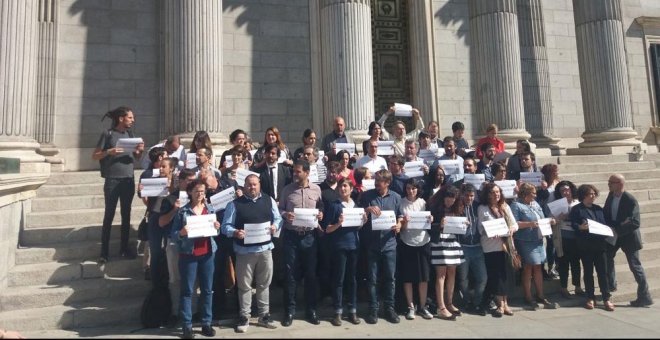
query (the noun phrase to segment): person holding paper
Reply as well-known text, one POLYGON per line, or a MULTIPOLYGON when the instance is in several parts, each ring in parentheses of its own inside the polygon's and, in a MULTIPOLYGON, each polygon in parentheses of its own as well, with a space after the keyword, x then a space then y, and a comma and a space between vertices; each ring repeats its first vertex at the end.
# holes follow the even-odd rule
MULTIPOLYGON (((542 207, 555 200, 554 193, 556 189, 556 185, 560 182, 558 165, 551 163, 543 165, 540 171, 543 175, 543 179, 547 184, 547 188, 539 188, 536 200, 542 207)), ((551 236, 546 236, 547 271, 544 267, 542 271, 544 279, 549 280, 558 278, 558 273, 555 265, 556 257, 556 253, 554 241, 555 238, 551 236)))
POLYGON ((509 238, 518 230, 518 226, 512 213, 510 208, 506 202, 499 186, 493 183, 485 183, 482 188, 480 199, 481 204, 477 210, 479 221, 479 231, 481 235, 481 243, 484 253, 484 258, 487 270, 487 282, 484 295, 487 299, 484 304, 488 304, 492 296, 494 296, 497 307, 491 314, 495 317, 502 317, 502 315, 514 315, 508 305, 507 280, 507 265, 506 244, 503 238, 498 236, 489 238, 484 229, 483 222, 497 219, 504 218, 509 229, 509 238))
MULTIPOLYGON (((360 324, 360 320, 357 315, 357 285, 356 276, 359 247, 359 236, 358 232, 362 226, 354 227, 346 227, 342 225, 344 221, 343 208, 355 208, 355 204, 351 197, 353 186, 349 179, 344 178, 339 180, 336 186, 337 199, 325 206, 324 219, 320 222, 331 250, 330 267, 333 305, 335 315, 330 322, 335 326, 342 326, 344 286, 345 279, 347 283, 348 310, 349 314, 348 320, 353 324, 360 324)), ((363 214, 363 224, 366 223, 366 214, 363 214)))
POLYGON ((280 157, 285 160, 281 163, 287 166, 293 165, 292 154, 289 149, 284 142, 281 136, 279 129, 275 126, 271 126, 266 130, 263 144, 257 151, 254 156, 254 167, 261 167, 265 162, 264 152, 267 145, 272 144, 276 145, 280 150, 280 157))
POLYGON ((488 142, 481 145, 482 157, 479 162, 476 169, 477 173, 484 174, 486 181, 493 181, 493 175, 491 167, 494 163, 494 159, 496 152, 494 145, 488 142))
POLYGON ((456 147, 456 152, 459 156, 464 157, 473 156, 473 149, 471 151, 468 143, 464 137, 465 127, 463 123, 459 121, 457 121, 452 124, 452 134, 453 132, 452 139, 454 140, 456 147))
MULTIPOLYGON (((438 149, 443 148, 443 143, 439 136, 439 123, 436 121, 431 121, 428 125, 425 132, 428 137, 428 147, 432 149, 438 149)), ((421 136, 421 132, 418 138, 420 141, 420 149, 426 149, 422 147, 421 136)))
MULTIPOLYGON (((415 125, 414 130, 409 133, 406 133, 406 128, 404 123, 400 120, 395 121, 392 127, 392 136, 384 129, 381 130, 384 138, 395 142, 394 144, 395 154, 403 156, 405 155, 405 147, 404 142, 409 139, 416 140, 418 135, 424 128, 424 123, 421 117, 419 110, 415 108, 412 108, 412 119, 415 125)), ((384 126, 385 121, 392 115, 395 113, 395 107, 391 106, 388 111, 384 113, 378 121, 380 126, 384 126)))
MULTIPOLYGON (((185 164, 186 156, 186 152, 185 148, 181 144, 179 135, 171 135, 166 139, 155 145, 150 148, 147 152, 156 147, 164 147, 170 157, 175 157, 181 161, 185 164)), ((151 161, 147 158, 143 157, 141 165, 143 169, 147 169, 151 166, 151 161)), ((177 163, 177 168, 182 168, 183 166, 179 167, 177 163)))
POLYGON ((576 238, 575 231, 572 229, 569 214, 570 208, 578 203, 577 198, 577 188, 571 181, 561 181, 556 185, 556 189, 553 194, 556 202, 563 199, 567 201, 568 210, 555 216, 553 215, 559 222, 553 228, 553 242, 556 248, 557 264, 562 296, 569 299, 571 296, 568 290, 568 276, 570 268, 572 284, 574 285, 576 296, 585 294, 581 287, 581 267, 580 263, 579 250, 576 243, 576 238))
POLYGON ((246 152, 245 148, 239 145, 237 145, 230 149, 230 153, 232 160, 232 165, 226 169, 222 177, 231 180, 236 181, 236 171, 239 169, 244 169, 248 171, 249 167, 245 160, 244 156, 246 152))
POLYGON ((459 191, 456 187, 450 186, 438 195, 434 195, 429 203, 430 209, 433 219, 438 222, 432 225, 431 236, 431 264, 435 266, 436 277, 435 288, 436 298, 438 310, 437 315, 440 319, 454 321, 456 317, 462 315, 461 311, 453 305, 453 301, 456 273, 457 266, 464 262, 464 257, 462 249, 460 245, 457 241, 455 235, 443 233, 445 218, 447 216, 456 216, 458 207, 456 203, 460 198, 459 191))
POLYGON ((335 143, 352 143, 352 140, 345 133, 346 124, 343 118, 338 116, 333 119, 333 131, 328 134, 322 139, 321 146, 329 160, 336 160, 336 152, 334 147, 335 143))
POLYGON ((498 181, 502 181, 506 180, 506 167, 503 163, 499 162, 495 162, 491 167, 491 172, 493 177, 491 181, 492 182, 498 181))
MULTIPOLYGON (((314 184, 320 184, 325 181, 326 177, 328 174, 328 169, 323 162, 318 163, 319 154, 319 150, 315 147, 309 146, 304 148, 302 159, 306 161, 310 164, 310 170, 316 167, 316 175, 314 179, 310 178, 314 184)), ((340 151, 346 151, 342 150, 340 151)))
POLYGON ((271 329, 276 328, 270 316, 269 303, 269 289, 273 276, 273 258, 272 253, 274 246, 272 237, 281 227, 282 220, 275 199, 261 192, 260 178, 255 175, 248 175, 245 180, 244 195, 229 203, 226 207, 222 225, 222 234, 233 239, 233 248, 236 255, 236 278, 239 294, 240 313, 236 331, 240 333, 247 332, 251 312, 252 298, 252 281, 256 281, 256 295, 258 310, 258 325, 271 329), (260 224, 267 224, 269 236, 260 242, 252 243, 246 242, 246 237, 260 224))
POLYGON ((382 124, 376 121, 372 121, 368 128, 368 135, 371 137, 362 143, 363 149, 363 153, 365 156, 368 152, 369 146, 371 141, 375 141, 375 142, 388 140, 383 136, 382 131, 382 124))
MULTIPOLYGON (((472 158, 465 158, 463 161, 463 177, 465 174, 469 174, 473 175, 477 173, 477 168, 475 160, 472 158)), ((452 183, 453 186, 460 189, 465 182, 465 178, 464 177, 459 180, 452 183)))
POLYGON ((206 131, 201 130, 196 132, 192 139, 191 144, 189 148, 188 153, 194 153, 196 154, 198 150, 203 148, 211 150, 214 148, 209 135, 206 131))
MULTIPOLYGON (((514 179, 518 175, 521 170, 520 155, 524 153, 531 153, 531 146, 527 140, 521 139, 516 141, 516 150, 514 154, 510 156, 506 164, 506 179, 514 179)), ((533 172, 537 170, 535 164, 533 172)))
POLYGON ((367 155, 364 156, 356 161, 355 168, 365 167, 369 169, 373 174, 380 170, 387 169, 387 164, 386 160, 382 157, 377 155, 378 145, 377 141, 370 141, 367 155))
POLYGON ((467 228, 465 234, 456 236, 459 242, 463 251, 465 261, 457 267, 457 271, 459 282, 459 288, 464 302, 464 306, 468 311, 478 315, 485 316, 486 312, 482 303, 482 299, 487 280, 487 275, 483 249, 481 245, 481 237, 478 226, 479 225, 477 212, 479 204, 475 199, 478 190, 470 183, 462 185, 460 195, 461 197, 456 210, 458 216, 463 216, 467 218, 468 222, 467 228), (470 294, 470 286, 473 287, 474 293, 470 294))
POLYGON ((259 178, 262 192, 271 197, 277 202, 284 187, 292 182, 291 168, 279 163, 278 162, 281 150, 274 144, 270 144, 265 147, 264 152, 265 162, 263 166, 254 168, 254 171, 260 174, 259 178))
POLYGON ((498 126, 495 124, 490 124, 486 129, 486 136, 480 139, 479 140, 476 145, 476 158, 480 159, 483 158, 483 153, 481 149, 481 145, 487 143, 492 144, 495 148, 495 154, 501 153, 505 151, 505 146, 503 141, 497 137, 498 130, 498 126))
POLYGON ((135 193, 134 168, 135 161, 141 159, 145 144, 138 144, 135 150, 126 150, 116 147, 119 139, 133 137, 132 128, 135 120, 132 108, 122 106, 106 113, 103 118, 108 117, 112 120, 111 128, 102 133, 92 155, 92 159, 100 162, 101 176, 105 179, 104 188, 105 209, 103 220, 101 243, 101 254, 98 261, 101 265, 109 260, 109 248, 111 228, 115 213, 117 204, 120 200, 121 214, 121 236, 120 255, 125 258, 132 259, 136 257, 135 251, 129 248, 129 237, 132 200, 135 193))
MULTIPOLYGON (((436 161, 431 167, 437 167, 441 165, 440 161, 445 160, 452 160, 457 161, 462 165, 464 161, 462 157, 456 154, 456 147, 455 143, 452 138, 448 136, 444 139, 443 143, 444 143, 445 154, 436 161)), ((457 181, 463 178, 463 167, 460 166, 459 173, 449 175, 446 179, 447 184, 452 184, 457 181)))
POLYGON ((435 167, 431 167, 430 173, 426 176, 425 184, 426 184, 424 193, 423 198, 428 201, 430 198, 432 196, 445 187, 446 183, 446 179, 445 170, 440 166, 435 167))
MULTIPOLYGON (((179 254, 179 269, 181 277, 181 284, 180 315, 182 320, 183 337, 187 339, 193 338, 192 327, 192 297, 195 281, 199 281, 201 295, 198 301, 202 326, 202 334, 206 336, 215 336, 215 330, 211 327, 212 315, 213 285, 214 267, 214 254, 217 250, 217 246, 213 237, 202 237, 192 239, 188 237, 188 224, 187 219, 192 216, 214 214, 213 207, 206 203, 206 186, 201 180, 194 180, 185 188, 191 201, 179 210, 172 224, 171 238, 177 243, 179 254)), ((220 227, 220 223, 216 221, 212 224, 217 231, 220 227)))
POLYGON ((369 313, 366 318, 366 323, 373 324, 378 323, 378 315, 379 303, 377 291, 377 285, 381 288, 386 319, 392 323, 399 323, 400 319, 394 308, 395 279, 397 250, 396 234, 400 231, 403 218, 401 207, 401 196, 389 189, 392 179, 391 173, 386 170, 381 170, 375 173, 375 189, 364 192, 361 197, 359 206, 364 208, 369 217, 366 229, 364 241, 366 242, 369 271, 368 283, 370 296, 369 301, 369 313), (391 230, 372 230, 372 220, 376 217, 380 216, 382 211, 393 211, 396 218, 396 223, 392 225, 391 230), (380 276, 381 284, 377 283, 380 276))
POLYGON ((640 261, 639 251, 642 247, 641 235, 639 230, 640 226, 640 221, 639 205, 635 197, 624 189, 625 183, 625 179, 623 175, 619 174, 613 174, 608 181, 609 193, 604 206, 605 219, 607 223, 616 233, 616 240, 613 245, 608 245, 608 252, 607 254, 610 291, 616 290, 616 278, 615 273, 614 258, 619 248, 624 252, 630 269, 638 285, 637 292, 637 298, 629 303, 634 307, 645 307, 653 304, 646 277, 644 270, 640 261))
MULTIPOLYGON (((536 189, 532 184, 526 183, 522 183, 518 193, 518 200, 512 203, 511 210, 519 228, 514 234, 515 246, 522 259, 523 265, 522 274, 521 278, 525 302, 529 308, 536 311, 539 303, 544 305, 544 309, 556 309, 558 305, 547 300, 544 295, 543 286, 542 266, 546 259, 546 254, 543 243, 543 237, 539 228, 539 220, 545 217, 541 207, 536 201, 536 189), (530 281, 533 279, 536 291, 536 299, 532 300, 530 281)), ((555 220, 551 218, 551 225, 557 224, 555 220)))
POLYGON ((323 220, 323 204, 321 190, 319 186, 309 181, 309 163, 303 160, 299 160, 294 163, 293 170, 294 182, 284 188, 278 206, 284 220, 283 243, 283 248, 286 267, 286 282, 284 296, 285 315, 281 325, 287 327, 291 325, 296 311, 296 301, 297 279, 304 275, 305 285, 306 321, 317 326, 320 322, 316 313, 317 283, 316 277, 318 252, 317 239, 317 228, 308 228, 295 226, 291 223, 295 220, 294 208, 319 209, 318 220, 323 220))
POLYGON ((388 157, 388 169, 392 175, 392 181, 390 185, 389 189, 395 192, 401 196, 405 196, 405 187, 409 177, 403 172, 405 161, 403 157, 398 155, 392 155, 388 157))
POLYGON ((414 140, 406 140, 405 145, 405 162, 411 162, 420 161, 425 163, 421 166, 421 170, 424 176, 428 175, 429 171, 429 166, 425 162, 425 160, 417 156, 418 151, 417 149, 417 145, 414 140))
POLYGON ((610 311, 614 311, 614 304, 610 301, 611 295, 608 278, 607 267, 607 257, 606 253, 607 247, 606 236, 595 234, 589 232, 588 219, 595 221, 602 224, 606 223, 604 212, 602 208, 594 202, 598 195, 598 191, 595 186, 588 184, 582 184, 577 191, 577 197, 580 202, 571 209, 570 214, 571 226, 576 233, 576 244, 579 250, 581 260, 584 272, 584 281, 587 300, 585 304, 585 309, 593 309, 595 306, 595 293, 593 273, 595 267, 605 310, 610 311))
MULTIPOLYGON (((246 151, 243 158, 248 161, 248 166, 252 166, 252 158, 246 146, 247 134, 244 130, 240 129, 235 129, 237 130, 232 131, 229 137, 230 143, 232 147, 239 145, 244 147, 246 151)), ((219 167, 223 173, 227 166, 226 164, 227 156, 231 156, 231 148, 224 151, 220 158, 220 163, 219 167)))
POLYGON ((196 159, 197 167, 193 168, 193 169, 201 178, 203 173, 205 180, 207 174, 211 177, 211 181, 215 178, 215 182, 207 182, 207 187, 210 187, 212 189, 216 187, 218 182, 220 182, 222 175, 220 171, 212 165, 213 160, 213 156, 212 149, 201 148, 196 151, 196 159))
MULTIPOLYGON (((428 311, 426 305, 429 275, 430 247, 430 235, 427 229, 407 229, 407 222, 409 220, 408 213, 413 212, 424 211, 426 208, 426 201, 421 196, 423 187, 421 181, 411 178, 406 181, 405 191, 406 195, 401 201, 401 210, 405 216, 400 235, 401 242, 398 249, 400 262, 399 273, 401 278, 408 308, 406 319, 413 320, 416 313, 428 320, 432 319, 433 315, 428 311), (413 300, 413 283, 418 285, 419 304, 416 309, 413 300)), ((429 219, 432 223, 433 217, 429 215, 429 219)))
POLYGON ((337 171, 338 179, 347 178, 352 182, 352 186, 355 187, 357 184, 354 175, 354 169, 349 168, 351 160, 349 153, 344 150, 337 153, 337 157, 336 157, 339 167, 337 171))
POLYGON ((372 180, 372 175, 368 168, 364 167, 359 167, 354 170, 354 176, 356 185, 353 190, 352 196, 351 196, 354 201, 358 202, 360 201, 360 197, 363 192, 367 191, 363 184, 363 180, 372 180))

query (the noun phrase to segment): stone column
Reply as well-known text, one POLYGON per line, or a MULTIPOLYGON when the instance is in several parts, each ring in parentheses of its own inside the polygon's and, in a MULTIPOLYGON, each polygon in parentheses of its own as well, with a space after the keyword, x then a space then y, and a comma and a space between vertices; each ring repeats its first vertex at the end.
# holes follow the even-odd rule
POLYGON ((35 116, 36 120, 35 129, 35 137, 40 146, 37 152, 42 155, 46 156, 46 161, 52 164, 58 164, 56 167, 62 168, 63 160, 58 157, 54 157, 60 152, 53 143, 56 86, 57 62, 58 19, 59 7, 55 0, 39 0, 38 13, 38 44, 37 81, 35 116))
POLYGON ((527 129, 532 135, 531 141, 539 147, 558 149, 559 138, 553 138, 552 105, 548 61, 546 49, 546 39, 541 0, 517 0, 518 22, 520 38, 521 62, 525 120, 527 129))
POLYGON ((525 129, 525 123, 518 28, 518 24, 515 0, 468 0, 472 59, 474 70, 474 106, 478 119, 478 130, 475 134, 485 134, 486 127, 493 122, 499 126, 499 137, 510 147, 517 139, 527 139, 531 136, 525 129))
MULTIPOLYGON (((36 76, 37 44, 37 15, 38 3, 34 0, 2 0, 0 4, 0 126, 0 157, 7 157, 20 158, 21 163, 31 162, 43 162, 44 158, 35 152, 39 145, 34 138, 36 76)), ((21 164, 21 172, 32 171, 21 164)))
POLYGON ((409 0, 408 5, 410 28, 410 52, 412 87, 412 105, 419 109, 426 123, 432 120, 438 120, 437 112, 435 72, 435 68, 433 46, 433 17, 431 0, 409 0))
POLYGON ((222 61, 223 11, 222 0, 166 0, 162 2, 163 8, 162 24, 163 34, 163 77, 162 88, 164 95, 164 132, 168 135, 181 133, 184 143, 188 143, 197 130, 203 130, 208 132, 214 145, 226 142, 220 135, 222 124, 222 61))
POLYGON ((631 101, 622 21, 621 4, 619 0, 602 0, 598 1, 582 0, 573 0, 573 6, 576 29, 576 35, 585 126, 585 131, 582 136, 584 142, 578 145, 584 151, 590 153, 612 153, 616 147, 624 147, 627 151, 641 143, 634 138, 638 136, 633 127, 631 108, 631 101))
POLYGON ((332 127, 332 120, 334 116, 341 116, 345 118, 347 135, 351 136, 356 141, 368 138, 366 133, 370 122, 374 119, 374 98, 370 0, 321 0, 321 33, 323 88, 323 107, 326 127, 332 127))

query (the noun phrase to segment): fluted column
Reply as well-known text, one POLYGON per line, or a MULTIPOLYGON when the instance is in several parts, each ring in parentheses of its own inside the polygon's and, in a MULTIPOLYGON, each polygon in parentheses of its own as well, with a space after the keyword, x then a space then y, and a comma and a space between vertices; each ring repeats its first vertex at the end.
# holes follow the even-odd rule
POLYGON ((163 28, 163 78, 165 134, 181 134, 184 140, 192 136, 197 130, 203 130, 208 132, 214 145, 221 142, 220 132, 222 127, 222 60, 223 13, 222 0, 166 0, 162 2, 163 10, 162 24, 163 28))
POLYGON ((40 146, 37 153, 46 156, 46 161, 55 164, 60 164, 64 161, 58 157, 53 157, 60 152, 53 144, 55 106, 57 63, 58 17, 59 11, 59 7, 55 0, 38 0, 38 42, 37 83, 35 113, 36 122, 35 127, 35 137, 40 146))
POLYGON ((9 157, 20 158, 22 163, 27 162, 39 162, 45 159, 38 155, 34 152, 40 145, 34 140, 37 39, 37 2, 33 0, 2 0, 0 4, 0 157, 9 157))
POLYGON ((477 113, 479 133, 484 133, 487 126, 493 122, 499 126, 499 137, 510 145, 518 139, 526 139, 530 137, 529 133, 525 130, 525 121, 521 72, 521 65, 516 4, 515 0, 468 0, 471 44, 472 49, 474 66, 474 107, 477 113))
POLYGON ((576 29, 576 35, 585 125, 585 131, 582 136, 584 141, 579 148, 629 146, 637 145, 641 143, 634 139, 638 135, 633 129, 631 109, 631 101, 622 22, 621 5, 620 0, 574 0, 573 5, 576 29))
POLYGON ((332 120, 334 116, 341 116, 345 118, 347 134, 360 139, 365 138, 369 123, 374 119, 373 63, 372 57, 371 16, 370 0, 321 0, 321 32, 323 87, 323 102, 325 126, 332 126, 332 120))
POLYGON ((518 21, 521 53, 521 63, 525 120, 527 129, 532 135, 531 141, 537 144, 537 147, 557 147, 558 138, 553 137, 552 105, 548 61, 546 47, 546 39, 541 0, 517 0, 518 21))
POLYGON ((433 17, 431 0, 409 0, 408 5, 410 28, 410 52, 412 88, 412 104, 419 109, 425 121, 438 120, 437 113, 435 71, 433 43, 433 17))

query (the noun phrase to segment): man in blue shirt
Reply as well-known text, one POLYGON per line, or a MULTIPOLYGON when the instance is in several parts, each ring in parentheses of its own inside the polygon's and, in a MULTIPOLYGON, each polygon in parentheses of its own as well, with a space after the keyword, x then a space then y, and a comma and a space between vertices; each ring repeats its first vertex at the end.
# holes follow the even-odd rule
POLYGON ((236 277, 239 293, 240 315, 239 321, 236 327, 236 332, 243 333, 248 329, 251 310, 252 296, 252 282, 254 277, 256 284, 256 294, 259 316, 258 325, 271 329, 276 328, 270 317, 269 308, 269 287, 272 280, 273 271, 272 250, 274 246, 271 239, 257 243, 246 243, 245 239, 247 234, 246 225, 269 223, 271 235, 275 235, 281 227, 282 219, 274 199, 267 195, 262 195, 259 177, 255 175, 250 175, 245 178, 244 192, 243 196, 227 204, 222 225, 222 233, 228 237, 235 238, 233 247, 236 254, 236 277))

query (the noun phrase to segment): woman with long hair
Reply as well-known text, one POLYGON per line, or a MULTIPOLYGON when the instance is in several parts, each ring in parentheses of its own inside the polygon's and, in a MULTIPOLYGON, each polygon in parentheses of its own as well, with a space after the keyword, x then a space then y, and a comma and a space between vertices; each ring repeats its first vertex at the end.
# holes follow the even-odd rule
POLYGON ((303 133, 302 139, 303 145, 295 150, 293 154, 293 159, 294 161, 302 158, 302 157, 304 153, 304 149, 307 147, 316 147, 317 136, 316 134, 312 129, 308 128, 303 133))
POLYGON ((383 135, 383 130, 381 124, 380 125, 377 121, 373 121, 369 124, 368 131, 368 135, 371 137, 362 143, 363 149, 363 154, 366 155, 371 141, 383 141, 387 140, 383 135))
POLYGON ((293 162, 292 159, 292 155, 289 149, 282 140, 280 132, 278 128, 274 126, 267 128, 265 133, 264 142, 262 146, 258 149, 254 156, 254 168, 262 167, 265 163, 264 150, 265 152, 265 146, 269 144, 273 144, 277 146, 280 151, 280 157, 286 158, 282 163, 283 165, 292 166, 293 162))
POLYGON ((196 132, 191 143, 188 153, 196 153, 199 149, 204 148, 212 151, 212 143, 209 134, 205 131, 201 130, 196 132))
POLYGON ((339 165, 338 175, 339 173, 340 178, 344 178, 349 179, 352 183, 353 187, 357 185, 354 175, 354 170, 350 168, 350 164, 351 158, 349 153, 345 150, 342 150, 337 153, 336 159, 339 165))

